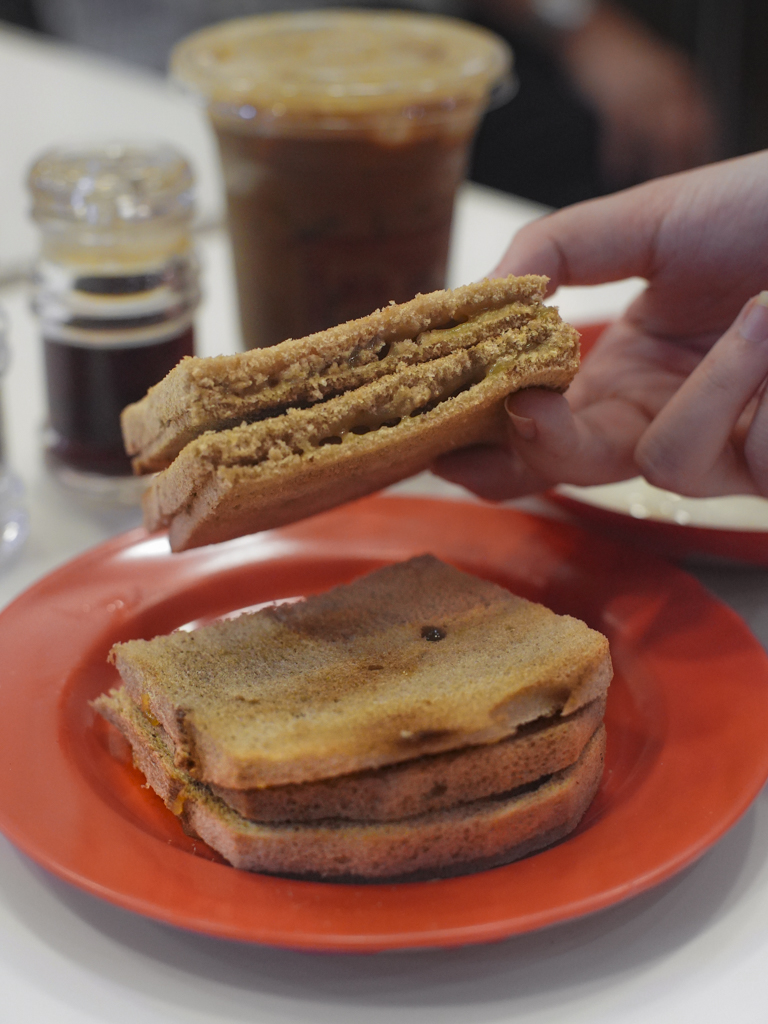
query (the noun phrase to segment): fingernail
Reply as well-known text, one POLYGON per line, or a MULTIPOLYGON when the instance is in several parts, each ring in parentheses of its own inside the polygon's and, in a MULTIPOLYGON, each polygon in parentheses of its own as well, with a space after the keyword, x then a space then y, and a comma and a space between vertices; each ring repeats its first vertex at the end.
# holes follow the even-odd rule
POLYGON ((507 408, 507 412, 514 428, 521 438, 527 441, 532 441, 536 438, 537 432, 536 422, 533 419, 516 414, 507 408))
POLYGON ((739 331, 746 340, 753 342, 762 342, 768 340, 768 291, 761 291, 755 298, 739 326, 739 331))

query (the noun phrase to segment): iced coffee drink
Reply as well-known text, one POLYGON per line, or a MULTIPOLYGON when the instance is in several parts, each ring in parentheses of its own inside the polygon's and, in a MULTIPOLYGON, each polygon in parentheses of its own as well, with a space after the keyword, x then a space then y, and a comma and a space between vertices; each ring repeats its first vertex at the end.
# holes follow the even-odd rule
POLYGON ((307 334, 368 313, 392 300, 398 302, 444 286, 454 196, 465 172, 469 146, 492 90, 509 78, 511 54, 505 44, 489 32, 453 19, 408 13, 338 10, 248 18, 224 23, 191 36, 176 47, 172 60, 172 74, 204 97, 220 148, 225 178, 245 346, 260 347, 307 334))

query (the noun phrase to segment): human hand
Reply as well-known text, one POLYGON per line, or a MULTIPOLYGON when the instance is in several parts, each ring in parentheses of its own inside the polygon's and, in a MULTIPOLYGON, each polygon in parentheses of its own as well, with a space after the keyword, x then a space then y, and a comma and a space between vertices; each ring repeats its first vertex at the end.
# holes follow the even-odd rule
POLYGON ((686 55, 651 32, 640 21, 618 8, 602 3, 588 22, 579 29, 560 35, 556 52, 577 89, 597 112, 601 126, 600 161, 605 181, 615 189, 654 177, 695 167, 715 157, 717 131, 713 107, 704 92, 686 55))
POLYGON ((591 284, 636 275, 648 278, 649 286, 618 321, 605 332, 565 396, 533 390, 511 395, 506 404, 510 415, 507 444, 502 448, 475 448, 442 457, 435 471, 489 499, 504 499, 543 489, 555 483, 597 484, 643 475, 653 484, 696 496, 724 493, 768 493, 768 419, 762 385, 768 373, 768 314, 762 297, 734 320, 742 306, 768 282, 768 254, 762 242, 768 223, 768 152, 652 182, 616 195, 571 207, 530 224, 517 235, 495 273, 543 273, 550 277, 550 292, 561 284, 591 284))

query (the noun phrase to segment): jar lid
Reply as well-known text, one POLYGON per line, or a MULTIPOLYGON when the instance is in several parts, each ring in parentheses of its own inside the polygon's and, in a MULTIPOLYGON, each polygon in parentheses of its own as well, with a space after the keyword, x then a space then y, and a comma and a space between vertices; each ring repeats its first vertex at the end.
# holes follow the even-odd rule
POLYGON ((233 20, 201 30, 179 43, 172 52, 171 71, 176 79, 206 99, 213 114, 248 121, 317 117, 329 119, 328 127, 342 128, 346 117, 353 128, 362 116, 402 111, 410 117, 430 118, 464 104, 485 105, 493 88, 510 78, 512 54, 505 42, 491 32, 454 18, 397 11, 324 10, 266 15, 233 20))
POLYGON ((182 219, 191 217, 193 177, 189 164, 175 148, 165 144, 143 146, 117 141, 74 147, 59 147, 47 151, 36 161, 29 172, 28 183, 33 199, 33 217, 38 221, 55 220, 101 228, 140 224, 162 218, 182 219))

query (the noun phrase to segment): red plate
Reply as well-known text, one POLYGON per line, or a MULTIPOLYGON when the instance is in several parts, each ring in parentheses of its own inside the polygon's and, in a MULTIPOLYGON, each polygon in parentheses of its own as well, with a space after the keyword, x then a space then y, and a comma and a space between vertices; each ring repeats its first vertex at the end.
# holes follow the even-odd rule
MULTIPOLYGON (((547 493, 547 497, 576 516, 596 524, 602 533, 618 540, 638 542, 667 557, 682 558, 704 554, 768 567, 768 530, 737 528, 724 510, 722 525, 708 526, 691 524, 683 525, 661 518, 638 518, 600 503, 599 498, 591 499, 588 491, 581 497, 553 490, 547 493)), ((608 324, 596 323, 580 326, 582 358, 587 356, 608 324)))
POLYGON ((225 937, 304 949, 373 951, 399 947, 450 946, 498 939, 592 912, 645 890, 690 864, 741 816, 768 776, 768 658, 741 620, 679 569, 572 527, 507 510, 469 504, 375 497, 282 530, 172 556, 163 537, 135 531, 90 551, 33 586, 0 615, 4 669, 0 691, 0 827, 22 850, 57 875, 120 906, 182 927, 225 937), (555 847, 512 865, 476 875, 425 883, 349 886, 291 881, 236 871, 184 833, 124 757, 109 753, 110 733, 89 708, 89 700, 117 681, 105 658, 113 642, 168 631, 184 623, 275 599, 320 591, 388 562, 426 551, 586 621, 610 635, 616 671, 608 703, 608 758, 602 786, 577 833, 555 847))

